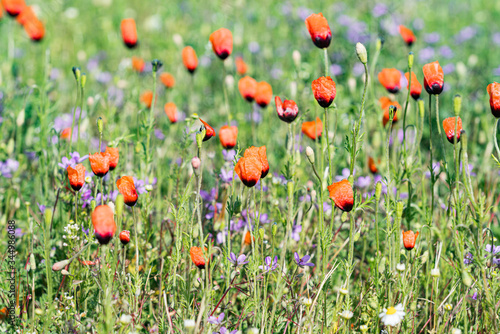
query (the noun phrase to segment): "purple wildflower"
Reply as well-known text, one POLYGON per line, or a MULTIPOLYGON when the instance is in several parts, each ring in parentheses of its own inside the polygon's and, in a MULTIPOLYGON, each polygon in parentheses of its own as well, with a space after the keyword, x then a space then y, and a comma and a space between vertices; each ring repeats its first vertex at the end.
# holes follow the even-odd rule
POLYGON ((232 251, 230 254, 230 257, 228 257, 228 260, 236 267, 244 265, 248 263, 249 262, 244 260, 246 260, 246 255, 244 254, 242 254, 237 257, 236 256, 232 251))
POLYGON ((0 161, 0 173, 3 177, 8 178, 12 178, 12 174, 18 170, 19 166, 19 162, 15 160, 11 159, 7 159, 4 163, 0 161))
POLYGON ((302 268, 305 266, 314 266, 314 264, 310 262, 308 262, 311 257, 308 255, 306 255, 303 257, 301 259, 296 251, 294 254, 294 257, 296 264, 302 268))
POLYGON ((264 261, 264 265, 258 267, 260 269, 266 272, 273 271, 277 269, 278 265, 278 256, 275 256, 273 261, 270 256, 267 256, 264 261))
POLYGON ((208 321, 211 324, 216 325, 220 325, 224 319, 225 314, 223 313, 222 313, 217 317, 213 316, 209 316, 208 321))

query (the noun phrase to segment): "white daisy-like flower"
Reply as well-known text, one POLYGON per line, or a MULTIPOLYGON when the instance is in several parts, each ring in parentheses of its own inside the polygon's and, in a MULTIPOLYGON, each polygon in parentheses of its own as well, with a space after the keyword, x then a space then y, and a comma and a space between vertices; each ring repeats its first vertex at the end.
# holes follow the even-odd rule
POLYGON ((339 291, 342 295, 346 295, 350 292, 348 290, 344 288, 340 288, 339 291))
POLYGON ((462 334, 462 330, 457 328, 453 328, 451 331, 451 334, 462 334))
POLYGON ((447 311, 451 311, 452 309, 452 305, 448 303, 444 305, 444 309, 447 311))
POLYGON ((392 326, 394 327, 398 325, 403 319, 405 315, 404 309, 402 304, 401 303, 393 307, 389 307, 388 309, 384 308, 382 313, 378 314, 381 319, 382 323, 386 326, 392 326))
POLYGON ((436 278, 440 276, 440 270, 437 268, 433 268, 432 270, 431 268, 430 275, 435 278, 436 278))
POLYGON ((405 270, 405 264, 403 263, 399 263, 396 265, 396 269, 400 272, 404 272, 405 270))
POLYGON ((346 310, 341 313, 338 314, 343 318, 343 319, 348 320, 352 318, 353 316, 353 312, 349 311, 350 310, 346 310))
POLYGON ((366 325, 361 325, 360 327, 360 331, 363 333, 367 333, 368 329, 368 326, 366 325))

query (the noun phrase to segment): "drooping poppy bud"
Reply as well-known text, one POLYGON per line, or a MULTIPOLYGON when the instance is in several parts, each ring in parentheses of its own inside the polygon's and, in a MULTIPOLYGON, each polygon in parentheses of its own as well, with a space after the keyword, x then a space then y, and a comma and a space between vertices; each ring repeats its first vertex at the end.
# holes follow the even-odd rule
POLYGON ((354 199, 353 190, 350 182, 346 179, 332 184, 327 187, 329 192, 329 196, 334 202, 337 207, 343 211, 347 212, 351 211, 354 205, 354 199))
POLYGON ((409 72, 405 72, 405 78, 406 78, 408 82, 407 88, 410 89, 410 93, 412 97, 414 100, 418 100, 421 94, 422 89, 422 85, 419 82, 414 72, 412 70, 411 75, 411 87, 408 87, 410 83, 410 79, 409 72))
POLYGON ((148 90, 141 95, 140 100, 147 108, 151 108, 153 97, 153 92, 148 90))
POLYGON ((24 0, 2 0, 2 4, 5 9, 5 10, 10 16, 15 17, 19 15, 22 11, 26 5, 24 0))
POLYGON ((174 87, 175 83, 175 79, 172 74, 165 72, 160 74, 160 79, 166 88, 170 88, 174 87))
POLYGON ((400 71, 394 68, 387 69, 386 67, 385 69, 378 73, 378 78, 380 83, 386 88, 388 92, 395 94, 398 93, 401 87, 400 84, 401 79, 401 75, 400 71))
POLYGON ((206 141, 215 136, 216 134, 215 130, 208 124, 200 118, 199 119, 203 124, 206 132, 205 133, 205 137, 204 135, 203 141, 206 141))
POLYGON ((324 16, 323 18, 322 12, 318 14, 312 14, 306 18, 305 23, 310 35, 313 42, 318 48, 326 48, 330 45, 332 34, 328 22, 324 16))
POLYGON ((125 204, 131 207, 135 205, 138 199, 138 194, 137 194, 134 182, 133 177, 129 176, 124 176, 119 179, 116 182, 117 187, 119 191, 123 196, 125 204))
POLYGON ((240 93, 243 98, 249 102, 253 101, 255 97, 257 89, 257 81, 251 77, 247 76, 245 76, 238 81, 238 88, 240 93))
POLYGON ((182 52, 182 55, 183 63, 187 70, 192 74, 194 73, 198 65, 198 59, 195 50, 190 46, 185 46, 182 52))
POLYGON ((443 91, 444 83, 444 74, 442 69, 438 61, 434 61, 436 62, 429 63, 423 66, 424 80, 424 86, 426 90, 429 94, 438 95, 443 91))
POLYGON ((411 46, 416 40, 416 38, 413 32, 408 28, 403 25, 399 25, 399 32, 403 39, 405 43, 409 46, 411 46))
POLYGON ((249 231, 247 231, 245 235, 244 240, 245 245, 250 246, 252 244, 252 240, 255 241, 255 237, 252 237, 251 232, 249 231))
POLYGON ((45 31, 44 24, 36 17, 26 22, 25 22, 23 26, 25 31, 32 41, 37 42, 41 41, 45 35, 45 31))
POLYGON ((241 75, 245 75, 247 71, 247 65, 243 59, 241 58, 243 57, 236 57, 236 59, 235 61, 237 73, 241 75))
POLYGON ((124 231, 120 232, 119 237, 122 244, 123 245, 125 246, 126 245, 130 242, 130 231, 126 230, 122 230, 124 231))
POLYGON ((255 101, 259 106, 263 108, 267 106, 271 101, 273 93, 272 88, 270 84, 264 81, 257 83, 255 97, 255 101))
POLYGON ((500 118, 500 84, 496 82, 493 82, 487 86, 487 91, 489 95, 490 99, 489 99, 491 111, 495 118, 500 118))
POLYGON ((171 123, 176 123, 178 119, 178 112, 177 107, 174 102, 169 102, 165 104, 164 109, 165 112, 171 123))
MULTIPOLYGON (((450 117, 443 120, 443 127, 446 134, 447 138, 450 143, 454 144, 455 139, 455 126, 456 118, 454 117, 450 117)), ((457 144, 460 140, 460 136, 462 129, 462 121, 460 117, 458 117, 457 126, 457 144)))
POLYGON ((138 38, 137 36, 137 32, 135 20, 131 18, 126 18, 128 19, 123 19, 121 22, 121 30, 122 36, 124 43, 128 48, 132 48, 136 47, 138 38))
POLYGON ((383 117, 383 126, 386 127, 384 126, 388 123, 390 116, 390 107, 393 106, 395 107, 393 118, 393 125, 398 119, 397 114, 397 110, 401 110, 402 109, 400 105, 397 101, 393 101, 387 97, 381 97, 379 100, 380 103, 383 111, 384 112, 383 117))
POLYGON ((368 166, 371 173, 376 174, 378 171, 378 169, 373 158, 372 157, 368 157, 368 166))
MULTIPOLYGON (((200 269, 204 269, 207 261, 205 261, 205 259, 203 256, 203 252, 201 248, 193 246, 190 250, 190 256, 193 263, 200 269)), ((204 248, 206 253, 207 249, 205 248, 204 248)))
POLYGON ((81 189, 85 182, 85 172, 86 170, 83 164, 77 164, 74 169, 70 166, 67 167, 68 176, 69 182, 71 186, 74 191, 78 191, 81 189))
POLYGON ((409 230, 410 231, 402 232, 403 236, 403 242, 404 246, 407 250, 411 250, 415 247, 415 243, 417 238, 419 234, 419 232, 414 233, 413 231, 409 230))
POLYGON ((145 62, 142 58, 134 56, 133 56, 131 60, 132 60, 132 67, 136 72, 141 73, 144 71, 145 66, 145 62))
POLYGON ((302 133, 306 135, 308 137, 314 140, 315 140, 320 137, 321 137, 322 131, 322 122, 321 120, 318 116, 315 121, 305 122, 302 125, 302 133))
POLYGON ((262 164, 259 158, 255 156, 251 156, 247 157, 241 157, 236 164, 235 169, 234 169, 239 178, 245 186, 249 187, 253 187, 260 180, 262 173, 262 164))
POLYGON ((278 115, 279 118, 283 121, 287 123, 289 123, 293 122, 296 118, 298 114, 298 107, 294 100, 284 100, 284 102, 281 101, 280 97, 276 96, 275 99, 276 108, 278 115))
POLYGON ((266 149, 267 151, 266 146, 256 147, 252 146, 247 149, 246 149, 244 153, 244 157, 255 157, 260 161, 261 165, 261 178, 265 178, 268 173, 269 169, 269 165, 268 163, 266 149))
POLYGON ((72 132, 71 127, 69 127, 64 129, 63 129, 61 133, 60 138, 65 140, 69 140, 71 137, 72 132))
POLYGON ((219 138, 222 146, 226 149, 230 149, 236 146, 238 132, 238 128, 235 126, 231 126, 226 125, 222 126, 219 132, 219 138))
POLYGON ((209 38, 214 52, 221 60, 225 60, 232 53, 233 47, 233 39, 231 31, 225 28, 220 28, 211 34, 209 38))
POLYGON ((89 154, 89 159, 91 167, 92 170, 95 175, 99 177, 103 177, 108 173, 109 169, 109 156, 104 152, 98 152, 93 154, 89 154))
POLYGON ((109 161, 109 168, 111 171, 115 169, 119 161, 119 149, 116 147, 106 147, 105 153, 108 157, 109 161))
POLYGON ((100 205, 95 208, 92 214, 92 221, 95 232, 95 235, 101 245, 108 244, 114 235, 116 231, 116 224, 114 220, 113 213, 112 209, 107 205, 100 205))
POLYGON ((312 82, 312 90, 315 98, 319 105, 324 108, 328 108, 332 103, 336 96, 336 85, 334 81, 333 81, 331 77, 326 77, 322 76, 312 82))

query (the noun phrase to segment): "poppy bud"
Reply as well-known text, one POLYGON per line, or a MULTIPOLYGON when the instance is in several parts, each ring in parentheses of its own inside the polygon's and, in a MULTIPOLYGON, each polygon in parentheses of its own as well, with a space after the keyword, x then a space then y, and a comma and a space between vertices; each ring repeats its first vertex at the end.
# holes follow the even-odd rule
POLYGON ((446 134, 447 138, 450 143, 454 144, 455 139, 455 123, 457 122, 457 144, 460 140, 460 136, 462 129, 462 121, 460 117, 459 116, 457 121, 456 117, 450 117, 443 120, 443 127, 446 134))
POLYGON ((119 191, 123 196, 124 200, 124 203, 130 207, 135 205, 138 199, 138 197, 135 186, 133 178, 130 176, 124 176, 119 179, 116 182, 117 187, 119 191))
POLYGON ((253 101, 255 97, 257 89, 257 81, 251 77, 247 76, 245 76, 238 81, 238 88, 240 93, 243 98, 249 102, 253 101))
POLYGON ((463 282, 465 286, 470 287, 472 283, 472 279, 469 273, 465 270, 463 270, 462 273, 462 282, 463 282))
POLYGON ((172 102, 165 103, 164 110, 169 119, 171 123, 176 123, 178 120, 178 113, 176 105, 172 102))
POLYGON ((442 69, 438 61, 434 61, 436 62, 429 63, 423 66, 424 80, 424 86, 426 90, 429 94, 438 95, 443 91, 444 83, 444 74, 442 69))
POLYGON ((384 111, 383 118, 383 126, 385 127, 388 122, 390 118, 390 110, 392 106, 394 108, 393 115, 393 123, 397 122, 398 119, 397 114, 397 110, 402 108, 401 107, 398 102, 390 100, 388 97, 383 97, 378 100, 381 104, 382 110, 384 111))
POLYGON ((401 220, 403 213, 404 207, 404 203, 402 201, 398 201, 396 205, 396 215, 399 220, 401 220))
POLYGON ((199 168, 201 164, 201 160, 197 157, 193 157, 191 161, 192 168, 195 170, 199 169, 199 168))
MULTIPOLYGON (((203 252, 201 248, 199 247, 191 247, 190 252, 190 256, 193 263, 200 269, 204 269, 207 261, 205 261, 205 259, 203 256, 203 252)), ((207 251, 206 247, 205 249, 204 247, 205 251, 207 251)))
POLYGON ((259 106, 263 108, 267 106, 270 102, 273 94, 271 85, 268 83, 264 81, 257 83, 255 95, 255 101, 259 106))
POLYGON ((25 1, 23 0, 2 0, 2 4, 5 9, 5 10, 10 16, 15 17, 19 15, 26 6, 25 1))
POLYGON ((118 163, 119 159, 119 149, 116 147, 106 147, 106 149, 104 153, 108 156, 109 162, 109 170, 111 170, 111 171, 115 169, 118 163))
POLYGON ((414 72, 412 70, 411 75, 411 87, 408 87, 410 84, 410 76, 409 72, 405 72, 405 78, 406 78, 408 82, 407 88, 410 89, 410 93, 412 97, 414 100, 418 100, 421 94, 422 88, 421 84, 419 83, 417 78, 414 72))
POLYGON ((160 79, 166 88, 170 88, 174 87, 175 83, 175 79, 172 74, 165 72, 160 74, 160 79))
POLYGON ((353 189, 351 183, 346 179, 332 184, 327 187, 329 192, 329 196, 334 202, 337 207, 343 211, 347 212, 351 211, 354 205, 353 189))
POLYGON ((135 20, 131 18, 126 18, 128 19, 123 19, 121 22, 121 30, 122 36, 124 43, 127 47, 132 49, 132 48, 136 47, 137 43, 137 32, 135 20))
POLYGON ((408 65, 410 69, 413 67, 414 61, 414 54, 413 52, 409 52, 408 59, 408 65))
POLYGON ((403 236, 403 242, 404 246, 407 250, 411 250, 415 247, 415 243, 417 238, 419 234, 419 232, 414 233, 413 231, 409 230, 410 231, 402 232, 403 236))
POLYGON ((320 106, 324 108, 328 108, 332 103, 336 96, 336 85, 332 78, 328 76, 326 77, 322 76, 312 82, 312 90, 315 98, 320 106))
POLYGON ((314 164, 315 160, 315 156, 314 151, 310 146, 307 146, 306 151, 306 155, 311 164, 314 164))
POLYGON ((236 146, 237 137, 238 133, 238 128, 235 126, 231 126, 225 125, 223 126, 222 126, 219 132, 219 138, 222 146, 226 149, 230 149, 236 146))
POLYGON ((74 169, 70 166, 67 167, 68 177, 71 186, 74 191, 78 191, 81 189, 85 182, 85 167, 81 164, 77 164, 74 169))
POLYGON ((399 25, 399 32, 403 39, 405 43, 409 46, 411 46, 416 40, 416 38, 413 32, 408 28, 403 25, 399 25))
POLYGON ((105 176, 108 173, 109 169, 109 156, 104 152, 98 152, 93 154, 89 154, 89 159, 91 167, 92 170, 95 175, 101 177, 105 176))
POLYGON ((303 134, 312 139, 312 140, 316 140, 317 138, 321 137, 322 131, 322 122, 321 120, 318 116, 315 121, 305 122, 302 124, 302 128, 301 129, 303 134))
POLYGON ((92 213, 92 217, 91 217, 96 237, 101 245, 108 244, 114 235, 116 230, 116 224, 114 220, 113 213, 112 209, 107 205, 98 205, 92 213))
POLYGON ((252 237, 251 233, 250 231, 246 231, 248 232, 246 233, 244 238, 244 242, 246 245, 250 245, 252 244, 252 240, 255 241, 255 237, 252 237))
POLYGON ((322 12, 318 14, 312 14, 306 18, 305 23, 310 35, 313 42, 318 48, 326 48, 330 45, 332 34, 328 22, 324 16, 323 18, 322 12))
POLYGON ((461 105, 462 101, 461 96, 457 94, 457 96, 456 94, 453 101, 454 105, 454 112, 455 116, 459 116, 461 109, 461 105))
POLYGON ((358 42, 356 45, 356 53, 361 63, 366 64, 367 62, 367 52, 365 46, 361 43, 358 42))
POLYGON ((243 57, 237 57, 235 61, 237 73, 241 75, 245 75, 247 71, 247 65, 242 58, 243 57))
POLYGON ((394 68, 388 69, 386 68, 379 72, 378 77, 379 82, 386 88, 388 92, 395 94, 399 92, 400 88, 401 75, 400 71, 394 68))
POLYGON ((232 53, 233 47, 233 39, 231 31, 225 28, 220 28, 211 34, 209 38, 214 52, 221 60, 225 60, 232 53))
POLYGON ((301 55, 300 51, 296 50, 294 50, 292 54, 292 58, 294 63, 297 68, 300 67, 301 61, 301 55))
POLYGON ((97 120, 97 122, 98 132, 101 133, 103 132, 103 129, 104 125, 102 117, 98 117, 97 120))
POLYGON ((52 266, 52 270, 55 271, 60 271, 66 267, 71 262, 67 259, 62 261, 57 262, 52 266))
POLYGON ((132 62, 132 68, 139 73, 142 73, 144 70, 145 66, 145 62, 142 58, 133 56, 131 60, 132 62))
POLYGON ((500 118, 500 83, 494 82, 487 86, 487 91, 489 95, 490 99, 489 98, 490 108, 492 113, 494 117, 499 118, 500 118))
POLYGON ((151 91, 146 91, 141 95, 140 100, 147 108, 151 108, 153 97, 153 92, 151 91))
POLYGON ((206 132, 205 133, 205 137, 204 135, 203 141, 206 141, 215 136, 216 134, 215 130, 213 128, 200 118, 199 119, 203 124, 206 132))
POLYGON ((183 63, 187 70, 192 74, 194 73, 198 65, 198 59, 195 50, 190 46, 185 46, 182 52, 182 55, 183 63))
POLYGON ((122 194, 118 194, 115 201, 115 212, 118 217, 119 217, 122 215, 123 211, 124 201, 124 197, 122 194))
POLYGON ((44 25, 38 18, 34 17, 25 23, 23 25, 25 31, 32 41, 38 42, 38 41, 42 40, 45 34, 45 30, 44 25))
POLYGON ((298 114, 298 108, 296 103, 292 100, 284 100, 284 102, 281 101, 280 97, 276 96, 275 98, 275 102, 278 115, 279 118, 283 121, 287 123, 289 123, 293 122, 296 118, 298 114))
POLYGON ((151 62, 152 66, 152 70, 155 74, 163 65, 163 62, 157 59, 153 59, 151 62))
POLYGON ((419 112, 420 117, 423 118, 425 113, 424 102, 422 99, 419 99, 417 102, 417 104, 419 112))
POLYGON ((120 231, 119 238, 123 246, 127 245, 130 241, 130 232, 126 230, 125 230, 121 232, 120 231))

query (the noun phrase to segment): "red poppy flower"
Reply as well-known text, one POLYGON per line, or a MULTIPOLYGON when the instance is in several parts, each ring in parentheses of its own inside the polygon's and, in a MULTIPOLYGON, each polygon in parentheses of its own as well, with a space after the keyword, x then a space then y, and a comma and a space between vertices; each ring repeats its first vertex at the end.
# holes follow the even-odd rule
POLYGON ((89 159, 91 167, 92 170, 95 175, 101 177, 105 176, 108 173, 109 169, 109 156, 104 152, 98 152, 93 154, 89 154, 89 159))
POLYGON ((71 186, 74 191, 78 191, 81 189, 85 182, 85 172, 86 170, 83 164, 77 164, 74 169, 70 166, 67 167, 68 177, 71 186))
POLYGON ((246 76, 242 78, 241 78, 238 83, 238 88, 240 93, 243 98, 249 102, 253 101, 255 97, 257 89, 257 81, 251 77, 247 76, 246 76))
POLYGON ((119 237, 122 244, 123 245, 125 246, 126 245, 130 242, 130 231, 126 230, 122 230, 124 231, 120 232, 119 237))
POLYGON ((250 232, 251 231, 247 231, 244 238, 244 243, 249 246, 250 245, 252 244, 252 239, 253 239, 254 242, 255 240, 255 236, 252 238, 252 236, 250 232))
POLYGON ((411 46, 416 40, 416 38, 413 32, 408 28, 403 25, 399 25, 399 32, 401 35, 405 43, 409 46, 411 46))
POLYGON ((305 122, 302 125, 302 133, 314 140, 317 138, 321 137, 322 133, 322 122, 321 120, 318 116, 315 121, 305 122))
POLYGON ((106 147, 106 149, 104 153, 108 156, 109 162, 109 168, 111 171, 115 169, 118 163, 119 159, 119 149, 116 147, 106 147))
POLYGON ((92 221, 95 232, 96 237, 101 245, 108 244, 114 235, 116 231, 116 224, 114 220, 113 211, 108 205, 100 205, 95 208, 92 214, 92 221))
POLYGON ((278 115, 279 118, 283 121, 289 123, 293 122, 296 118, 298 114, 298 107, 294 100, 284 100, 284 102, 281 101, 280 97, 276 96, 275 99, 276 108, 278 115))
MULTIPOLYGON (((0 320, 3 320, 9 316, 9 310, 8 308, 4 306, 1 310, 0 308, 0 320)), ((1 14, 0 17, 1 19, 1 14)), ((1 11, 1 7, 0 9, 1 11)))
POLYGON ((123 40, 125 44, 128 48, 132 48, 136 47, 138 38, 137 36, 137 32, 135 20, 131 18, 126 18, 128 19, 123 19, 121 23, 121 31, 123 40))
POLYGON ((37 42, 42 40, 45 34, 45 30, 44 25, 38 18, 34 17, 24 23, 23 26, 25 31, 32 41, 37 42))
POLYGON ((500 84, 496 82, 493 82, 487 86, 487 91, 489 95, 490 99, 489 99, 491 111, 495 118, 500 118, 500 84))
POLYGON ((330 44, 332 36, 330 28, 327 21, 325 17, 323 17, 322 12, 318 14, 312 14, 306 18, 305 23, 310 35, 313 42, 318 48, 327 48, 330 44))
POLYGON ((255 97, 255 101, 259 106, 263 108, 267 106, 270 102, 273 94, 271 85, 268 83, 264 81, 257 83, 255 97))
POLYGON ((71 137, 72 132, 70 127, 63 129, 60 136, 61 139, 69 140, 71 137))
POLYGON ((262 164, 259 158, 251 155, 250 157, 241 157, 238 161, 234 169, 236 173, 245 186, 249 187, 253 187, 260 180, 262 173, 262 164))
POLYGON ((160 79, 166 88, 170 88, 174 87, 175 83, 175 79, 172 74, 165 72, 160 74, 160 79))
POLYGON ((350 183, 347 179, 342 180, 342 181, 334 183, 326 188, 328 188, 330 198, 332 199, 337 207, 343 211, 347 211, 348 212, 352 210, 354 203, 353 191, 352 187, 350 183))
POLYGON ((241 75, 245 75, 247 71, 247 65, 242 58, 243 57, 237 57, 235 61, 237 73, 241 75))
POLYGON ((140 100, 147 108, 151 108, 153 97, 153 92, 148 90, 141 95, 140 100))
POLYGON ((226 149, 230 149, 236 146, 238 132, 238 128, 235 126, 231 126, 226 125, 222 126, 219 132, 219 138, 222 146, 226 149))
POLYGON ((33 10, 32 6, 24 6, 19 14, 17 15, 16 20, 19 24, 23 25, 29 21, 38 18, 33 10))
POLYGON ((117 187, 119 191, 123 196, 125 204, 131 207, 135 205, 138 199, 138 194, 137 194, 134 182, 133 177, 129 176, 124 176, 119 179, 116 182, 117 187))
POLYGON ((378 171, 378 169, 373 158, 372 157, 368 157, 368 166, 371 173, 376 174, 378 171))
POLYGON ((267 151, 266 146, 256 147, 252 146, 247 149, 246 149, 244 153, 244 157, 255 157, 260 161, 261 165, 261 178, 265 178, 268 173, 269 169, 269 165, 268 163, 266 149, 267 151))
POLYGON ((312 90, 315 98, 320 106, 324 108, 328 108, 332 103, 336 96, 336 85, 334 81, 333 81, 331 77, 326 77, 322 76, 312 82, 312 90))
POLYGON ((386 68, 379 72, 378 77, 379 81, 389 92, 394 94, 398 93, 401 87, 400 84, 401 79, 401 75, 400 71, 394 68, 388 69, 386 68))
MULTIPOLYGON (((190 252, 190 256, 193 263, 200 269, 204 269, 207 261, 205 261, 205 259, 203 256, 203 252, 201 248, 199 247, 191 247, 190 252)), ((204 248, 206 253, 207 250, 208 249, 204 248)))
MULTIPOLYGON (((413 99, 418 100, 421 94, 422 89, 422 85, 419 82, 414 72, 412 70, 411 75, 411 84, 410 93, 413 99)), ((408 89, 409 81, 409 72, 406 72, 405 75, 406 80, 407 78, 408 83, 407 87, 408 89)))
POLYGON ((183 63, 187 70, 192 74, 194 73, 198 65, 198 59, 195 50, 190 46, 185 46, 182 52, 182 55, 183 63))
POLYGON ((200 118, 200 120, 203 124, 206 131, 205 136, 203 140, 204 141, 206 141, 215 136, 216 134, 215 130, 208 124, 200 118))
POLYGON ((434 61, 436 62, 429 63, 423 66, 424 80, 424 86, 426 90, 429 94, 438 95, 443 91, 444 83, 444 74, 442 69, 438 61, 434 61))
POLYGON ((142 58, 134 56, 132 58, 132 68, 136 71, 140 73, 142 73, 144 70, 145 66, 145 62, 142 58))
MULTIPOLYGON (((448 141, 453 144, 454 143, 455 133, 455 126, 456 118, 454 117, 450 117, 443 120, 443 127, 447 137, 448 141)), ((460 140, 460 136, 462 129, 462 121, 460 117, 458 117, 457 126, 457 144, 460 140)))
POLYGON ((3 7, 1 1, 0 3, 0 19, 4 18, 3 17, 3 7))
POLYGON ((231 31, 225 28, 220 28, 211 34, 209 38, 214 52, 220 59, 224 60, 232 53, 233 47, 233 39, 231 31))
POLYGON ((404 246, 407 250, 411 250, 414 248, 416 240, 419 234, 419 232, 414 233, 413 231, 409 230, 410 231, 402 232, 403 236, 403 240, 404 246))
POLYGON ((390 112, 390 106, 394 106, 396 108, 394 112, 393 121, 393 125, 398 119, 397 114, 397 110, 401 110, 402 109, 400 105, 397 101, 393 101, 387 97, 382 97, 378 100, 381 104, 382 110, 384 111, 383 118, 383 126, 385 127, 389 120, 390 112))
POLYGON ((176 123, 178 119, 178 111, 176 106, 175 103, 171 102, 165 103, 164 110, 169 119, 171 123, 176 123))
POLYGON ((5 10, 10 16, 15 17, 19 15, 22 11, 26 5, 24 0, 2 0, 2 4, 5 9, 5 10))

